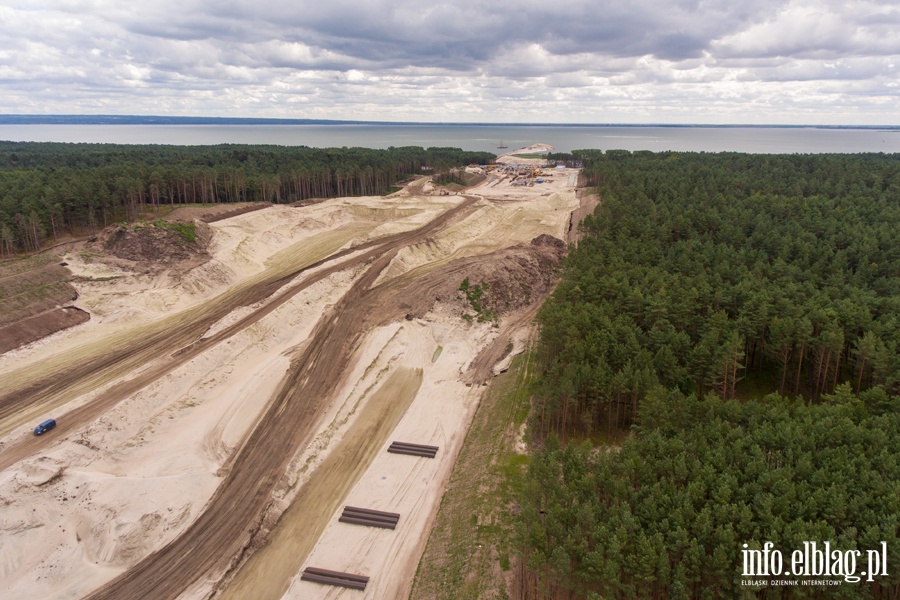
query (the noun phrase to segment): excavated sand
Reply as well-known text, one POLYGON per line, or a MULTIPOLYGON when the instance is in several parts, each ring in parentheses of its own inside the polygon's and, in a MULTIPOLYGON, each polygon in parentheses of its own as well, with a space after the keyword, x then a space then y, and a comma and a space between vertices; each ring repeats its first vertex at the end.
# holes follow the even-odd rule
MULTIPOLYGON (((315 283, 254 324, 139 391, 82 430, 66 430, 64 416, 68 406, 55 409, 61 425, 42 452, 0 472, 0 598, 80 598, 179 535, 200 513, 220 482, 219 471, 257 418, 287 369, 290 354, 302 345, 319 318, 355 282, 360 270, 344 270, 315 283)), ((320 422, 316 439, 294 462, 275 507, 286 509, 297 490, 314 478, 318 467, 331 468, 362 414, 393 420, 342 491, 329 487, 321 534, 304 541, 308 555, 301 561, 276 526, 266 555, 283 579, 267 578, 271 589, 254 591, 254 598, 405 598, 452 466, 482 389, 465 383, 463 375, 476 355, 498 335, 498 327, 462 321, 457 306, 439 305, 424 317, 387 324, 370 330, 345 379, 336 383, 331 409, 320 422), (299 581, 299 569, 309 565, 364 574, 372 578, 364 593, 299 581), (379 530, 336 522, 343 504, 401 513, 397 530, 379 530), (441 446, 434 460, 385 453, 386 445, 393 439, 441 446), (404 411, 377 400, 387 392, 402 398, 404 411)), ((66 255, 80 296, 75 305, 92 313, 91 321, 0 357, 0 378, 40 373, 44 361, 73 353, 112 334, 139 334, 140 328, 199 305, 235 286, 250 283, 263 272, 279 272, 298 259, 313 262, 349 245, 417 227, 463 199, 457 196, 402 196, 338 199, 300 208, 277 206, 212 223, 211 260, 187 273, 139 272, 106 263, 87 253, 66 255)), ((565 175, 526 189, 484 185, 468 193, 484 196, 478 210, 421 244, 401 250, 379 280, 423 275, 454 258, 477 256, 526 241, 544 232, 565 240, 570 216, 578 203, 565 175)), ((37 415, 29 414, 0 432, 0 447, 28 434, 37 415)), ((233 581, 266 581, 252 559, 233 581)), ((253 309, 245 306, 212 327, 209 336, 253 309)), ((199 585, 185 597, 203 598, 212 583, 199 585)), ((97 391, 72 400, 70 406, 89 401, 97 391)), ((283 527, 292 527, 287 510, 283 527)))

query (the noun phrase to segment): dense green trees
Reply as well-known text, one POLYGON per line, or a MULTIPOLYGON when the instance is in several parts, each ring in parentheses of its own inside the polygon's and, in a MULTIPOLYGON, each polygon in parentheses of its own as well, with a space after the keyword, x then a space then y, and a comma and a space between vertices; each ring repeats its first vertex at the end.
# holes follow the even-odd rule
POLYGON ((526 480, 519 521, 524 598, 595 598, 894 597, 900 587, 900 266, 900 155, 788 156, 582 151, 564 159, 584 162, 586 179, 598 187, 603 203, 584 224, 586 236, 566 259, 562 281, 540 313, 539 374, 531 428, 542 448, 534 454, 526 480), (830 589, 742 586, 742 544, 757 550, 767 541, 789 554, 808 540, 843 550, 873 550, 888 543, 889 576, 830 589), (606 437, 607 445, 561 443, 559 439, 594 440, 606 437), (611 445, 612 433, 629 430, 620 448, 611 445))
POLYGON ((900 512, 900 412, 881 390, 854 395, 848 382, 813 406, 774 395, 759 402, 724 401, 712 395, 702 399, 657 387, 641 404, 637 425, 619 450, 597 450, 587 443, 561 446, 553 436, 531 463, 518 526, 529 571, 521 585, 538 597, 607 598, 718 598, 755 597, 763 589, 768 597, 815 597, 816 593, 839 598, 886 598, 900 580, 900 512), (830 588, 814 587, 787 589, 741 585, 742 580, 768 578, 743 575, 742 544, 757 550, 770 541, 786 558, 810 540, 843 551, 862 550, 855 574, 866 570, 865 553, 888 544, 888 575, 830 588), (543 597, 539 591, 552 588, 559 591, 543 597))
POLYGON ((900 276, 900 158, 893 156, 779 156, 625 153, 584 153, 586 177, 599 182, 603 205, 583 224, 588 234, 566 261, 566 276, 542 311, 543 431, 592 430, 629 423, 643 398, 656 384, 700 395, 712 390, 724 399, 733 398, 744 378, 756 384, 772 382, 772 391, 817 399, 849 380, 856 392, 875 386, 896 395, 900 389, 900 276))
POLYGON ((474 162, 485 163, 493 159, 493 154, 468 152, 453 148, 406 147, 375 150, 360 148, 320 149, 301 147, 222 145, 218 146, 132 146, 95 144, 20 143, 0 142, 0 256, 20 251, 32 251, 65 232, 92 231, 117 220, 132 219, 170 204, 257 201, 285 203, 311 198, 384 194, 401 178, 424 171, 435 172, 474 162))

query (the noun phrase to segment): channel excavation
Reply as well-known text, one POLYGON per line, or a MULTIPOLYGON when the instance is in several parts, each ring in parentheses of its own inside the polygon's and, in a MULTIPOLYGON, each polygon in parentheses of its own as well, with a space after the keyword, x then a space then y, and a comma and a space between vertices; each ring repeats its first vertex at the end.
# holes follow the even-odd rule
POLYGON ((272 493, 297 451, 309 442, 319 413, 325 406, 335 382, 339 380, 364 331, 367 314, 378 308, 379 295, 369 289, 401 247, 422 240, 471 210, 478 198, 470 197, 424 226, 412 232, 395 236, 393 240, 378 247, 381 253, 334 307, 320 319, 301 354, 294 359, 274 398, 238 451, 225 478, 197 520, 180 536, 89 596, 91 600, 150 597, 157 599, 176 598, 196 581, 223 572, 248 542, 271 500, 272 493))
MULTIPOLYGON (((224 293, 214 301, 168 320, 147 335, 129 337, 112 348, 102 348, 94 355, 79 353, 77 362, 36 380, 11 372, 9 380, 20 379, 24 384, 0 396, 0 422, 9 421, 19 412, 39 401, 43 404, 59 403, 122 375, 155 359, 159 362, 137 376, 112 386, 91 402, 66 414, 67 430, 82 426, 101 415, 123 399, 187 362, 209 348, 259 320, 297 293, 337 271, 359 265, 389 249, 422 239, 448 223, 469 213, 478 198, 468 196, 464 201, 416 230, 391 235, 354 246, 312 263, 265 280, 224 293), (302 273, 330 263, 359 251, 365 251, 350 259, 327 267, 230 327, 208 338, 198 339, 214 323, 239 306, 250 305, 272 297, 281 287, 302 273)), ((40 440, 25 437, 0 451, 0 469, 4 469, 33 454, 41 448, 40 440)))
MULTIPOLYGON (((0 459, 26 436, 41 441, 28 457, 3 472, 0 495, 14 502, 3 509, 9 521, 38 524, 23 531, 3 529, 1 539, 19 542, 20 551, 0 547, 0 561, 20 566, 2 573, 0 585, 18 597, 86 597, 174 540, 198 520, 231 469, 249 433, 263 417, 291 363, 310 342, 315 326, 372 263, 353 261, 368 250, 359 250, 300 275, 259 304, 243 305, 179 345, 162 345, 134 370, 89 394, 70 395, 64 408, 92 405, 99 395, 170 360, 177 361, 243 319, 251 317, 322 270, 344 262, 344 269, 300 292, 267 317, 247 325, 80 425, 58 410, 40 415, 1 443, 0 459), (58 417, 60 425, 45 439, 31 437, 32 427, 46 417, 58 417)), ((575 195, 559 186, 523 190, 503 189, 429 234, 408 239, 374 285, 399 290, 394 299, 385 299, 367 316, 392 319, 388 324, 366 322, 364 336, 340 381, 332 381, 327 411, 317 418, 315 439, 298 451, 278 482, 255 541, 274 545, 274 522, 333 446, 345 438, 348 411, 367 406, 371 392, 396 368, 423 369, 422 388, 390 438, 441 446, 440 459, 406 470, 407 462, 380 451, 344 503, 401 513, 400 528, 384 538, 391 548, 356 548, 357 535, 332 536, 338 515, 332 514, 307 563, 344 572, 372 574, 371 598, 404 597, 456 452, 482 388, 462 381, 469 364, 512 317, 502 307, 520 300, 536 301, 543 292, 523 288, 541 268, 520 251, 501 262, 495 252, 526 243, 543 233, 562 238, 575 195), (490 283, 490 293, 502 318, 501 327, 461 319, 462 310, 473 311, 459 295, 460 282, 490 283), (458 259, 473 260, 460 271, 458 259)), ((85 284, 79 288, 85 306, 100 318, 19 354, 0 357, 0 369, 16 378, 0 381, 2 393, 39 378, 24 378, 25 367, 46 365, 57 356, 77 356, 76 362, 93 360, 82 351, 96 340, 183 315, 202 303, 208 308, 251 277, 258 282, 307 266, 351 244, 384 243, 389 235, 418 229, 463 200, 462 196, 400 198, 335 199, 300 210, 281 207, 237 217, 214 227, 211 263, 177 280, 120 275, 87 260, 77 250, 65 257, 85 284)), ((230 565, 225 548, 216 549, 224 566, 195 576, 179 597, 200 600, 212 590, 230 565)), ((322 592, 296 579, 288 597, 315 598, 322 592)), ((252 517, 233 535, 246 540, 261 521, 252 517)), ((99 355, 128 345, 102 346, 99 355)), ((250 543, 247 554, 257 555, 258 543, 250 543)), ((61 387, 81 384, 68 377, 61 387)))

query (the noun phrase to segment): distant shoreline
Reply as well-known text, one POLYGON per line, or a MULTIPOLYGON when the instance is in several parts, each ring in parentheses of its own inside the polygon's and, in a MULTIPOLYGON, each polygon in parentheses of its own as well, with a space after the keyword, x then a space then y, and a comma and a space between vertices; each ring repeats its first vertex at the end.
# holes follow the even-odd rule
POLYGON ((215 145, 336 147, 385 149, 411 146, 457 148, 471 151, 508 152, 507 148, 523 148, 540 141, 554 146, 559 153, 569 153, 579 149, 646 151, 781 153, 900 153, 900 128, 868 128, 796 126, 714 126, 594 125, 590 126, 516 125, 476 125, 331 122, 327 123, 279 121, 223 121, 195 119, 170 123, 155 122, 152 117, 131 124, 124 121, 88 123, 83 115, 80 122, 30 123, 4 124, 0 115, 0 140, 19 143, 50 143, 196 146, 215 145))
POLYGON ((218 125, 353 125, 451 127, 465 126, 478 127, 590 127, 603 128, 622 127, 645 128, 706 128, 710 129, 743 128, 822 129, 832 129, 900 131, 900 125, 872 125, 778 124, 711 124, 621 123, 526 123, 460 122, 422 122, 306 119, 271 118, 216 117, 122 115, 73 115, 29 114, 0 114, 0 124, 16 125, 218 125))

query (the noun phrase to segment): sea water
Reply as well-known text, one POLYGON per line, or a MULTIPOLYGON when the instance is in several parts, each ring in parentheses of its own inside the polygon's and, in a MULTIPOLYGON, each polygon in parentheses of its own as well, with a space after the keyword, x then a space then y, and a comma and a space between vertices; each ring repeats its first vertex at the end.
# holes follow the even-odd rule
POLYGON ((407 146, 436 147, 457 147, 466 150, 487 151, 499 154, 537 143, 547 143, 562 153, 578 149, 718 152, 775 153, 823 153, 900 152, 900 128, 773 127, 751 126, 609 126, 417 124, 333 124, 270 125, 116 124, 0 124, 0 140, 15 141, 134 144, 203 145, 228 144, 269 144, 285 146, 385 148, 407 146))

